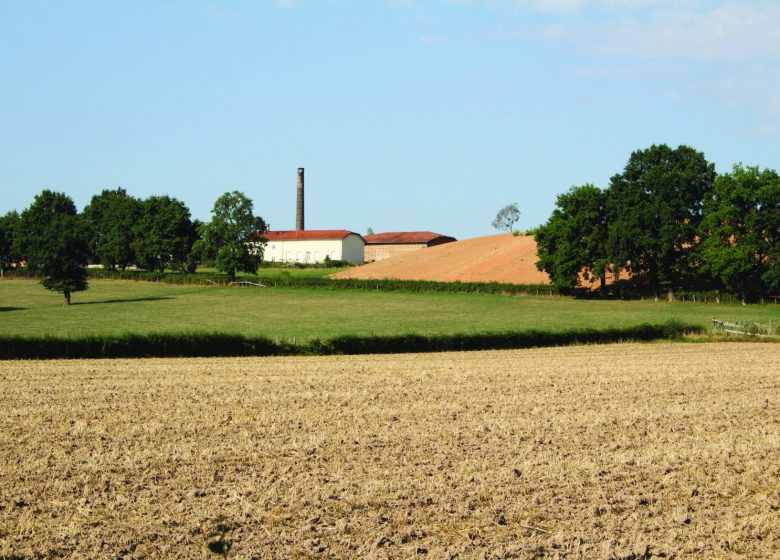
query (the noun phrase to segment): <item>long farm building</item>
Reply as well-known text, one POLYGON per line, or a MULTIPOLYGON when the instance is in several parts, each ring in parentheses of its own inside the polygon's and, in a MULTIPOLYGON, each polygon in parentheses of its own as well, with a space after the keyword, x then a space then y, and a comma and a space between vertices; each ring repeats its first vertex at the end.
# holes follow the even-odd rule
POLYGON ((397 255, 456 241, 454 237, 444 235, 428 231, 418 231, 414 232, 387 232, 365 236, 365 262, 379 261, 397 255))
POLYGON ((266 240, 263 257, 263 261, 274 262, 307 263, 321 263, 327 258, 334 261, 344 261, 361 265, 364 261, 364 251, 365 241, 362 236, 354 232, 346 230, 292 230, 290 231, 269 231, 264 236, 266 240))

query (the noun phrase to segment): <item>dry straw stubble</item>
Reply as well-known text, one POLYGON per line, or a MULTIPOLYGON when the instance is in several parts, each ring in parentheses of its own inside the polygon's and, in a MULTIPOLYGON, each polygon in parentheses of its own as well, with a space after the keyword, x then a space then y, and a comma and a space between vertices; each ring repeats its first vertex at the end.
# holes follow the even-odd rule
POLYGON ((0 363, 0 557, 65 556, 92 558, 206 557, 209 534, 221 524, 233 558, 352 557, 520 557, 570 558, 693 557, 776 557, 780 552, 779 382, 780 356, 775 345, 663 343, 444 354, 342 357, 13 362, 0 363))

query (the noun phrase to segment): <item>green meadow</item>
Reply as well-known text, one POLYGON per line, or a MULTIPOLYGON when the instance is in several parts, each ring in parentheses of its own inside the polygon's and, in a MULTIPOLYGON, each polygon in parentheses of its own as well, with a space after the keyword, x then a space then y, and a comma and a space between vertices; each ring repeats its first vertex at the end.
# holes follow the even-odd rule
POLYGON ((463 293, 407 293, 372 291, 296 289, 291 288, 218 287, 126 281, 92 280, 88 291, 74 294, 72 306, 63 305, 61 295, 45 290, 36 280, 0 280, 0 335, 76 337, 88 335, 200 332, 216 332, 267 337, 278 340, 322 338, 343 335, 378 335, 474 333, 536 329, 555 332, 575 328, 595 328, 628 327, 645 323, 661 324, 673 319, 709 328, 712 317, 733 321, 780 321, 780 305, 737 305, 650 301, 607 301, 579 300, 558 296, 518 296, 463 293))
MULTIPOLYGON (((302 267, 300 268, 292 266, 288 267, 277 267, 263 266, 258 271, 257 275, 262 279, 276 279, 281 277, 310 278, 325 278, 335 273, 345 270, 345 267, 302 267)), ((218 273, 217 268, 205 267, 198 267, 198 273, 218 273)), ((236 279, 249 278, 253 278, 256 276, 239 272, 236 279)))

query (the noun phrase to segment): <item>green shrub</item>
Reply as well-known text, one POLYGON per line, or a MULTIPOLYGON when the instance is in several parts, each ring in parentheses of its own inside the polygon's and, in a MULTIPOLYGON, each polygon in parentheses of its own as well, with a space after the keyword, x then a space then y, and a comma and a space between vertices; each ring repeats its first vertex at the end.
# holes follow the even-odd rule
MULTIPOLYGON (((241 280, 259 283, 269 287, 302 288, 341 290, 381 291, 415 293, 475 293, 494 294, 555 295, 559 292, 551 285, 531 284, 507 284, 495 282, 481 282, 477 283, 387 279, 372 280, 358 279, 333 279, 317 277, 297 276, 293 274, 277 274, 273 276, 264 276, 261 271, 257 276, 242 276, 241 280)), ((89 277, 171 283, 172 284, 218 284, 227 285, 227 276, 219 273, 165 273, 127 270, 123 271, 113 270, 89 269, 89 277)), ((338 261, 332 261, 332 266, 337 266, 338 261)))

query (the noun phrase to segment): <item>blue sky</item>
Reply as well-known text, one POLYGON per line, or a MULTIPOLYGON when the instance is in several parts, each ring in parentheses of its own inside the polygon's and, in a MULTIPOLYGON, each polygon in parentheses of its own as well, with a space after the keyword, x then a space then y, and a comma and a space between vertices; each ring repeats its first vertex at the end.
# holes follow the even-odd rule
POLYGON ((101 189, 121 186, 137 197, 168 193, 186 202, 195 217, 208 220, 214 200, 226 190, 241 190, 254 200, 256 212, 275 229, 294 228, 296 167, 306 167, 306 228, 343 228, 359 231, 431 230, 463 238, 494 233, 489 223, 504 204, 517 201, 522 211, 520 228, 542 224, 553 210, 556 194, 589 181, 603 187, 622 168, 631 152, 655 143, 688 144, 704 152, 722 173, 737 162, 780 170, 780 3, 775 1, 657 0, 338 0, 196 1, 0 1, 0 213, 25 208, 43 187, 70 193, 80 210, 101 189))

